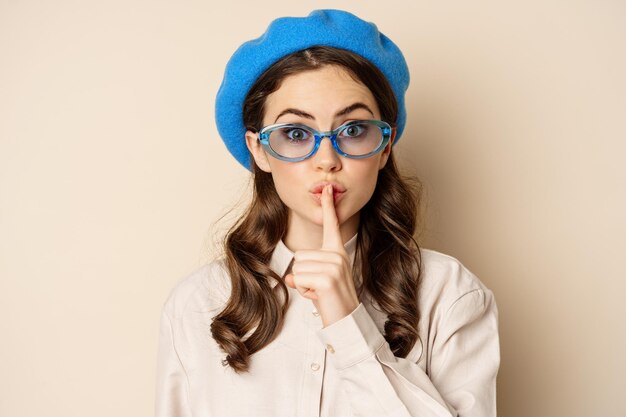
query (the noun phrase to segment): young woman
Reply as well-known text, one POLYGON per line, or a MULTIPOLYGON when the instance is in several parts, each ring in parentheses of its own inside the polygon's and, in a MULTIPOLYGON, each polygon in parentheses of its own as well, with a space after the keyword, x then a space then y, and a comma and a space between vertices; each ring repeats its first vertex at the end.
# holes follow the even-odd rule
POLYGON ((251 206, 226 235, 224 257, 211 262, 181 281, 174 289, 163 307, 157 370, 156 415, 160 417, 257 416, 496 416, 495 388, 499 359, 497 311, 493 293, 455 259, 432 250, 420 250, 415 240, 418 192, 397 171, 392 152, 405 126, 404 94, 409 80, 407 65, 399 49, 372 24, 340 10, 319 10, 304 18, 283 18, 273 21, 263 36, 241 46, 230 59, 216 102, 216 118, 220 135, 235 158, 252 172, 255 187, 251 206))

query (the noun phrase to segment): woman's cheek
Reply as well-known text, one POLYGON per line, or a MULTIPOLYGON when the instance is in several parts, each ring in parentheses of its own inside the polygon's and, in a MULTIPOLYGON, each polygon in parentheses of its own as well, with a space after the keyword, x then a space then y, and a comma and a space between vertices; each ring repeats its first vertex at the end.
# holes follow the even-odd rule
POLYGON ((358 202, 359 210, 368 203, 371 198, 373 194, 375 189, 376 183, 375 178, 373 181, 369 181, 363 185, 360 189, 360 194, 358 202))

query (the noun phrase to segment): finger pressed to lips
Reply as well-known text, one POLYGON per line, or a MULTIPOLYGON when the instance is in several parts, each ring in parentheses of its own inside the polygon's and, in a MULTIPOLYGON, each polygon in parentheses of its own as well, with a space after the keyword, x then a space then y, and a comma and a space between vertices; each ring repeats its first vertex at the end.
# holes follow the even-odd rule
POLYGON ((296 251, 293 268, 289 280, 302 296, 313 299, 317 299, 317 291, 324 291, 330 289, 334 285, 335 278, 342 276, 344 267, 348 261, 343 244, 334 203, 333 189, 332 185, 328 185, 322 189, 321 198, 323 220, 322 247, 318 250, 304 250, 296 251))
POLYGON ((323 230, 322 249, 336 250, 343 247, 343 245, 339 228, 339 224, 336 213, 333 199, 332 186, 328 185, 324 189, 322 197, 323 225, 323 230))
MULTIPOLYGON (((346 193, 344 192, 338 192, 334 191, 333 194, 333 199, 335 204, 338 204, 343 198, 346 193)), ((323 194, 324 193, 321 192, 317 193, 311 193, 312 198, 313 198, 318 205, 319 205, 323 204, 321 202, 323 194)))

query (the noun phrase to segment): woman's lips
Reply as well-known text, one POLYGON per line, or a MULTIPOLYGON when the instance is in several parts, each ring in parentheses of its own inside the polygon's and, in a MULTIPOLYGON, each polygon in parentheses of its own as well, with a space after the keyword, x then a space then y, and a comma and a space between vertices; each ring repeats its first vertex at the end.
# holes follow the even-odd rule
POLYGON ((335 192, 345 192, 346 190, 344 186, 339 183, 331 181, 321 181, 312 186, 309 191, 312 193, 320 193, 322 192, 324 187, 330 184, 333 188, 334 193, 335 192))
MULTIPOLYGON (((334 203, 337 204, 342 198, 345 193, 346 192, 343 192, 333 191, 333 195, 334 203)), ((321 199, 322 193, 320 192, 318 193, 309 193, 314 200, 317 204, 321 205, 321 199)))

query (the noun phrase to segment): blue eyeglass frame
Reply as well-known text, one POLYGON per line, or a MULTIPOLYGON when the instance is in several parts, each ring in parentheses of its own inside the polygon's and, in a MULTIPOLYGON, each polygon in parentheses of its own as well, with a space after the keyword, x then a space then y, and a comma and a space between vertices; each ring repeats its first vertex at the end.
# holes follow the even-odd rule
POLYGON ((321 132, 303 124, 297 123, 286 123, 274 124, 263 127, 259 132, 257 139, 268 153, 279 160, 291 162, 298 162, 309 158, 315 154, 319 147, 323 138, 327 136, 330 140, 335 151, 342 156, 353 159, 362 159, 370 157, 380 152, 388 144, 392 134, 393 128, 386 122, 379 120, 352 120, 343 124, 331 131, 321 132), (366 154, 356 156, 345 153, 339 147, 337 143, 337 135, 343 130, 353 125, 365 123, 363 122, 375 125, 382 131, 382 140, 378 147, 374 150, 366 154), (269 138, 272 131, 286 126, 303 129, 314 135, 315 141, 314 147, 310 153, 301 157, 290 158, 277 154, 271 147, 269 143, 269 138))

